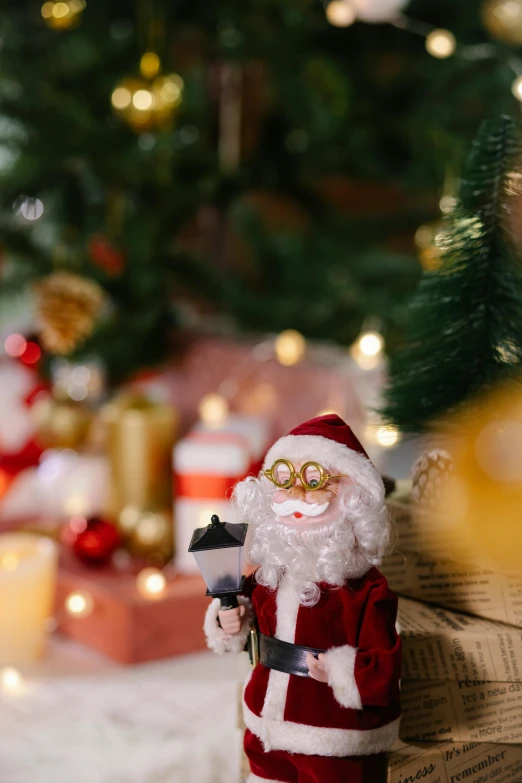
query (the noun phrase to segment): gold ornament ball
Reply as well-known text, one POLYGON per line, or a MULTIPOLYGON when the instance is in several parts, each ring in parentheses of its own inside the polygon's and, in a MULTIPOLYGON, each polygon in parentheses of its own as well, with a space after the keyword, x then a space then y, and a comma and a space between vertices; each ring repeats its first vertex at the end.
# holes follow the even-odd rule
POLYGON ((74 449, 82 445, 87 439, 91 423, 91 413, 89 409, 80 404, 69 401, 61 401, 51 398, 44 398, 35 402, 31 409, 31 414, 35 425, 37 441, 45 448, 69 448, 74 449))
POLYGON ((522 44, 522 0, 486 0, 482 8, 482 17, 485 27, 492 36, 500 41, 510 44, 518 45, 522 44))
POLYGON ((69 0, 66 2, 46 2, 42 5, 41 12, 43 18, 46 24, 53 29, 60 30, 68 29, 77 25, 86 6, 85 0, 69 0))
POLYGON ((167 512, 143 509, 133 505, 128 505, 122 509, 118 519, 118 528, 123 537, 130 552, 135 555, 160 564, 167 562, 173 555, 173 525, 171 515, 167 512))

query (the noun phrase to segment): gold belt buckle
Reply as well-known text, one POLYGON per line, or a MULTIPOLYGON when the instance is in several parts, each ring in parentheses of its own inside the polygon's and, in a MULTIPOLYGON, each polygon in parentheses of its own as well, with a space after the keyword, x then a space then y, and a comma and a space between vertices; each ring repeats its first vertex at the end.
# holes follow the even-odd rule
POLYGON ((250 661, 252 669, 256 667, 259 662, 259 640, 257 630, 256 628, 251 628, 249 635, 249 651, 250 661))

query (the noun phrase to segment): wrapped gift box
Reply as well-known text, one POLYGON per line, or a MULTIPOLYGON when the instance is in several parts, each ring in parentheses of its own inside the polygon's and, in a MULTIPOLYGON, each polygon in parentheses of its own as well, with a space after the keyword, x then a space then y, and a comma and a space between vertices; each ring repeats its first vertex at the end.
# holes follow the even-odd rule
POLYGON ((427 783, 483 783, 490 780, 499 783, 519 783, 522 779, 522 747, 504 744, 478 743, 474 742, 462 743, 444 742, 414 745, 399 742, 389 754, 387 783, 413 783, 420 781, 427 783))
POLYGON ((401 697, 402 713, 400 733, 402 739, 409 741, 435 741, 448 740, 462 742, 496 742, 522 745, 522 682, 508 682, 411 680, 403 679, 401 685, 401 697))
POLYGON ((188 574, 199 573, 194 557, 188 551, 194 529, 208 525, 213 514, 217 514, 222 521, 237 522, 229 497, 234 484, 247 475, 251 463, 248 445, 242 436, 234 433, 217 432, 193 432, 175 446, 173 458, 175 491, 174 514, 176 553, 176 566, 179 571, 188 574))
MULTIPOLYGON (((466 563, 454 562, 455 532, 444 519, 438 519, 409 502, 403 489, 403 494, 397 494, 388 499, 388 505, 393 514, 397 527, 398 538, 397 551, 387 559, 380 568, 394 591, 399 594, 482 617, 522 627, 522 577, 518 574, 502 573, 486 570, 481 563, 480 553, 474 551, 470 542, 465 542, 469 557, 466 563)), ((459 551, 465 547, 460 544, 459 551)))
POLYGON ((400 597, 398 617, 403 645, 403 678, 425 680, 500 681, 522 682, 522 634, 512 626, 465 615, 400 597))
POLYGON ((205 595, 205 586, 200 576, 174 576, 168 579, 164 595, 160 598, 145 598, 136 590, 136 572, 121 571, 111 567, 89 568, 81 564, 66 550, 62 555, 58 577, 56 604, 56 614, 59 630, 66 635, 122 663, 129 664, 189 653, 205 649, 205 641, 202 627, 204 614, 209 600, 205 595), (92 611, 86 616, 71 616, 64 607, 67 597, 76 592, 87 593, 92 600, 92 611))

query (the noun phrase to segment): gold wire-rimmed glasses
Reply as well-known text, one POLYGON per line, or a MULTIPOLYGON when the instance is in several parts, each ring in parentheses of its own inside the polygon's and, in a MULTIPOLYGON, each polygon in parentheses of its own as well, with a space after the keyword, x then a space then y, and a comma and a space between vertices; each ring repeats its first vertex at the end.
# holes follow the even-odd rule
POLYGON ((331 475, 319 464, 312 461, 307 462, 302 466, 300 471, 296 471, 293 465, 289 460, 284 459, 280 459, 275 461, 271 468, 262 473, 280 489, 288 489, 295 484, 297 478, 299 478, 303 486, 310 491, 314 491, 323 488, 328 481, 334 478, 340 478, 347 474, 331 475))

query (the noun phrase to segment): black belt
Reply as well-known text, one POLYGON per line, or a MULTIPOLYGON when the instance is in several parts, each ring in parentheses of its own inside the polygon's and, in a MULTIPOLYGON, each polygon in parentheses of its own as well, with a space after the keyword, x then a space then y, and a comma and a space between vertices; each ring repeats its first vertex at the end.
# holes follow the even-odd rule
POLYGON ((305 677, 309 676, 306 660, 306 654, 311 653, 315 656, 326 651, 325 650, 288 643, 265 635, 259 632, 259 662, 266 667, 272 669, 289 674, 305 677))

